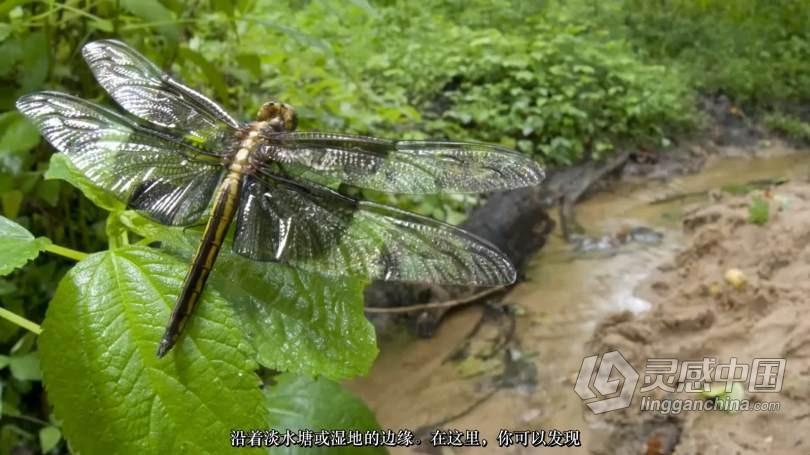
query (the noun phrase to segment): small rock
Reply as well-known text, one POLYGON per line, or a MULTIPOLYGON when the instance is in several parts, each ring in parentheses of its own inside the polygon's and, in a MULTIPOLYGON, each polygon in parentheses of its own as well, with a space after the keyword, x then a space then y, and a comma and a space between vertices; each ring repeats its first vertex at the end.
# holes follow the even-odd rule
POLYGON ((731 285, 736 289, 740 289, 746 285, 747 279, 745 275, 740 269, 733 268, 726 271, 724 275, 724 279, 731 285))

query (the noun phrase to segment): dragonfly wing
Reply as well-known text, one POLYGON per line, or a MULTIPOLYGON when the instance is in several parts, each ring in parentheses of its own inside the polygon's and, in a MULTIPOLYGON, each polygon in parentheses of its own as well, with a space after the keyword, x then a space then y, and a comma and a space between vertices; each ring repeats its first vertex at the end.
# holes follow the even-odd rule
POLYGON ((82 53, 97 80, 114 99, 125 109, 138 117, 161 127, 181 130, 190 136, 191 140, 202 143, 210 141, 229 128, 238 128, 240 124, 215 102, 196 91, 174 80, 141 54, 120 41, 112 40, 99 40, 87 44, 82 48, 82 53))
POLYGON ((131 207, 144 213, 159 222, 172 225, 188 225, 198 220, 204 213, 222 173, 219 160, 161 133, 141 127, 125 117, 88 101, 58 92, 41 92, 21 97, 16 108, 36 124, 45 138, 57 149, 66 155, 75 167, 97 186, 112 193, 131 207))
POLYGON ((486 241, 455 227, 391 207, 353 199, 323 187, 309 185, 280 176, 263 173, 246 177, 233 247, 236 253, 259 261, 278 261, 309 270, 332 275, 359 275, 385 280, 490 286, 513 283, 516 275, 515 269, 503 254, 486 241))
POLYGON ((529 157, 495 145, 461 142, 389 141, 369 137, 321 133, 274 133, 266 137, 266 155, 283 166, 285 171, 301 178, 323 177, 338 180, 351 185, 385 192, 423 194, 442 192, 484 192, 528 186, 539 183, 544 176, 543 170, 529 157))

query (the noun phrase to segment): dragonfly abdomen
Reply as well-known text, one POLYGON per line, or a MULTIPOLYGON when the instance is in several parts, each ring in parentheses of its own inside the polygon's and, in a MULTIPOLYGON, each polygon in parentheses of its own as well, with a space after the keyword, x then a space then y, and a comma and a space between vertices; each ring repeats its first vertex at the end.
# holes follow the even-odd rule
POLYGON ((185 278, 184 282, 165 332, 158 347, 157 356, 162 357, 172 348, 183 331, 201 296, 207 280, 234 216, 240 195, 242 175, 240 172, 229 172, 216 193, 214 205, 200 243, 194 255, 192 264, 185 278))
POLYGON ((250 156, 258 147, 258 132, 254 126, 240 143, 239 148, 228 168, 228 172, 214 195, 214 205, 199 245, 192 260, 192 264, 185 278, 182 289, 178 297, 169 322, 159 345, 157 354, 159 358, 164 356, 176 342, 200 299, 207 280, 237 209, 241 194, 242 181, 245 175, 250 172, 250 156))

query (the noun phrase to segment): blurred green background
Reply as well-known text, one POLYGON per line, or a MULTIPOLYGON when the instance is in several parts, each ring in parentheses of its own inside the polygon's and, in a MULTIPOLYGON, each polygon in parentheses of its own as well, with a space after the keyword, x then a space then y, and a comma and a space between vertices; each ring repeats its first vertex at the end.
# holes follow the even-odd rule
MULTIPOLYGON (((63 2, 0 0, 0 206, 3 215, 60 245, 87 252, 105 249, 104 213, 62 181, 42 179, 52 151, 14 108, 16 98, 33 90, 55 89, 110 104, 81 58, 80 47, 90 40, 107 37, 121 38, 185 82, 216 99, 236 115, 249 120, 262 102, 274 97, 297 107, 301 130, 320 129, 389 137, 472 140, 498 143, 520 150, 552 168, 602 158, 621 148, 663 149, 686 135, 698 134, 711 120, 697 108, 699 100, 725 95, 748 120, 759 122, 798 141, 810 141, 810 2, 801 0, 539 0, 339 1, 321 0, 265 1, 89 0, 63 2)), ((40 384, 35 337, 0 319, 0 453, 66 452, 40 384)), ((40 323, 53 290, 70 263, 45 254, 28 266, 0 280, 0 301, 3 307, 40 323)), ((443 197, 411 198, 373 195, 403 207, 454 222, 461 221, 475 198, 443 197)))

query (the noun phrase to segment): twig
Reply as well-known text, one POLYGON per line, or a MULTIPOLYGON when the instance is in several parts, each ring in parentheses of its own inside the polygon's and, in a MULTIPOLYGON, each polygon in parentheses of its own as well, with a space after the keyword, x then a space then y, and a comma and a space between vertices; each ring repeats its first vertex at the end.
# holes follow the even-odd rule
POLYGON ((497 286, 499 287, 490 288, 465 297, 439 302, 434 302, 397 307, 367 307, 363 310, 368 313, 401 313, 424 310, 431 309, 446 308, 473 302, 507 288, 507 286, 497 286))

